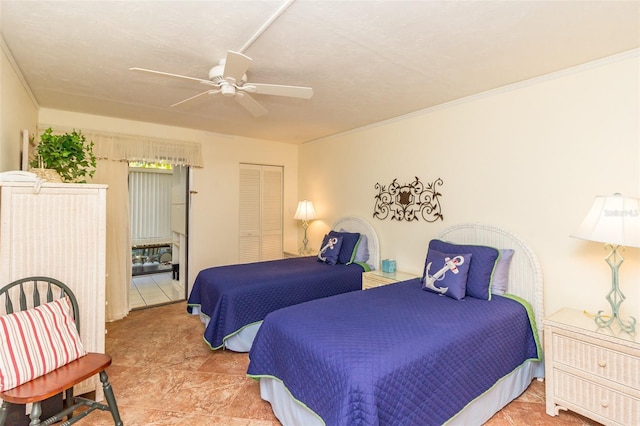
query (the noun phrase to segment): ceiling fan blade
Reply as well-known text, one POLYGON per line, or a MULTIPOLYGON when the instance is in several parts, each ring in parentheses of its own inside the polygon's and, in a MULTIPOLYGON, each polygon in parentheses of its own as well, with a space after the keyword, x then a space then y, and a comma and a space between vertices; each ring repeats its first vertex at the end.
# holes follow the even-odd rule
POLYGON ((159 71, 141 68, 133 67, 129 70, 135 71, 155 74, 165 76, 176 78, 185 79, 191 80, 210 85, 217 85, 211 81, 198 78, 181 75, 175 74, 159 71))
POLYGON ((249 95, 245 93, 241 92, 237 92, 235 96, 236 101, 240 104, 252 114, 257 117, 261 116, 266 115, 268 111, 261 104, 256 101, 249 95))
POLYGON ((220 92, 220 90, 208 90, 204 92, 203 92, 191 97, 184 100, 171 105, 171 107, 174 107, 185 103, 195 99, 202 96, 209 94, 215 94, 220 92))
POLYGON ((310 99, 313 95, 313 89, 310 87, 306 87, 281 85, 253 83, 249 83, 244 86, 241 86, 241 89, 251 93, 280 96, 292 97, 306 99, 310 99))
POLYGON ((228 79, 234 79, 229 83, 234 84, 240 83, 252 61, 252 59, 238 52, 229 51, 228 50, 224 66, 223 78, 228 79))

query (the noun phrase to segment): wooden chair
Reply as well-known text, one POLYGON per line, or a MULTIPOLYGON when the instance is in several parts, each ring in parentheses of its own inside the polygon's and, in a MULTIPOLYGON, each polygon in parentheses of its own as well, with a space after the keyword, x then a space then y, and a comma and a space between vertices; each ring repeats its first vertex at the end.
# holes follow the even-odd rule
MULTIPOLYGON (((115 425, 123 425, 120 416, 113 391, 105 369, 110 366, 112 361, 111 357, 105 354, 89 352, 85 355, 57 369, 23 384, 0 393, 2 404, 0 411, 0 426, 4 426, 10 404, 25 404, 32 403, 29 425, 50 425, 67 418, 61 425, 65 426, 73 424, 97 409, 111 412, 115 425), (99 375, 107 405, 89 399, 73 396, 73 386, 95 375, 99 375), (63 410, 41 422, 39 418, 41 414, 41 401, 65 392, 63 410), (74 412, 83 406, 88 408, 73 415, 74 412)), ((6 314, 29 309, 65 296, 69 297, 77 329, 80 330, 80 318, 77 300, 70 288, 56 279, 45 277, 30 277, 15 281, 0 289, 0 302, 5 298, 4 305, 6 314), (27 296, 29 289, 31 294, 27 296)))

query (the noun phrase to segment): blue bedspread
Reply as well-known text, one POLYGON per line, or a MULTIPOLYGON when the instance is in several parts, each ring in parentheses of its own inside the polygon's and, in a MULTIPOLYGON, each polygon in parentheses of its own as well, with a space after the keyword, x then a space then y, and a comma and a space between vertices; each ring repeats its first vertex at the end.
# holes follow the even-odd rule
POLYGON ((507 297, 495 296, 490 302, 469 297, 460 301, 421 290, 421 282, 417 279, 405 282, 305 303, 271 313, 265 319, 251 348, 248 375, 255 378, 263 376, 275 377, 283 382, 295 399, 304 403, 329 425, 441 425, 503 377, 528 360, 538 359, 538 344, 524 305, 507 297))
POLYGON ((241 330, 245 326, 261 321, 268 313, 281 308, 319 298, 361 289, 363 267, 357 264, 345 265, 341 264, 329 265, 317 261, 317 257, 300 257, 271 261, 215 267, 203 270, 198 274, 188 300, 188 311, 192 313, 192 307, 197 306, 210 320, 204 332, 204 340, 214 349, 221 348, 225 339, 241 330))

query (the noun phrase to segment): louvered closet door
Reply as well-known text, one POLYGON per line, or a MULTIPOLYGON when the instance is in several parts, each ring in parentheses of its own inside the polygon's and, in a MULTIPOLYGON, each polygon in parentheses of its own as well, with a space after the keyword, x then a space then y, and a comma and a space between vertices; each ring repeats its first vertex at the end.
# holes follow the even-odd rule
POLYGON ((256 261, 260 260, 260 215, 261 171, 260 166, 240 164, 239 213, 239 227, 240 231, 239 242, 239 262, 243 263, 256 261))
POLYGON ((262 195, 262 223, 261 260, 270 260, 282 258, 283 249, 282 245, 282 177, 283 175, 281 167, 273 167, 263 166, 262 175, 263 188, 262 195))
POLYGON ((240 164, 240 170, 239 207, 240 211, 239 216, 239 262, 243 263, 264 260, 278 259, 282 257, 282 178, 283 174, 282 167, 244 164, 240 164))

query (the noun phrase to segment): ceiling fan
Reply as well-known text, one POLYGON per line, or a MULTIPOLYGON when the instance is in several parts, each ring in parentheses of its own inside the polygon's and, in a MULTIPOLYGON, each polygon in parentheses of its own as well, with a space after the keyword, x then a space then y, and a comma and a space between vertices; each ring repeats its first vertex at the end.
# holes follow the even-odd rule
POLYGON ((313 96, 313 89, 309 87, 269 84, 247 82, 246 73, 252 61, 250 57, 238 52, 228 51, 226 57, 209 71, 208 80, 199 78, 134 67, 129 70, 196 81, 200 83, 214 87, 205 91, 171 105, 173 107, 186 103, 202 96, 219 94, 226 97, 232 97, 242 106, 252 114, 257 117, 265 115, 268 111, 249 94, 270 95, 308 99, 313 96))

